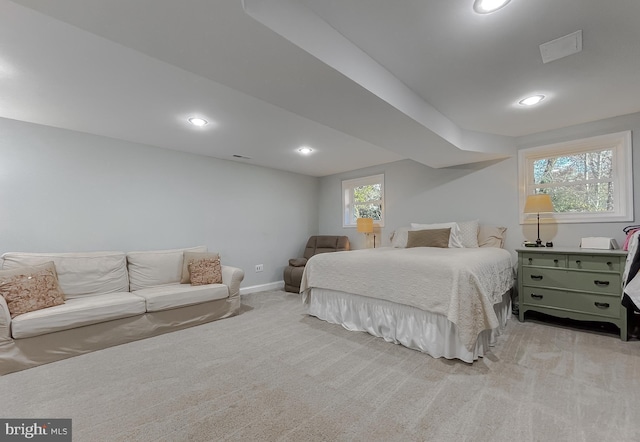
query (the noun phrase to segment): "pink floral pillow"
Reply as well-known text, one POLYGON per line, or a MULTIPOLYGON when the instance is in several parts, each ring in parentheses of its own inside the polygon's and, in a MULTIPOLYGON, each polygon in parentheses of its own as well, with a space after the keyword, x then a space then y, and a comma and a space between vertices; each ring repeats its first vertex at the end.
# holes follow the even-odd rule
POLYGON ((221 266, 219 257, 215 258, 209 257, 195 259, 190 259, 188 265, 191 285, 195 286, 209 284, 222 283, 222 279, 221 266))
POLYGON ((5 298, 11 318, 15 317, 21 314, 54 306, 64 304, 65 300, 64 295, 59 286, 54 262, 48 262, 40 265, 0 271, 0 295, 5 298))

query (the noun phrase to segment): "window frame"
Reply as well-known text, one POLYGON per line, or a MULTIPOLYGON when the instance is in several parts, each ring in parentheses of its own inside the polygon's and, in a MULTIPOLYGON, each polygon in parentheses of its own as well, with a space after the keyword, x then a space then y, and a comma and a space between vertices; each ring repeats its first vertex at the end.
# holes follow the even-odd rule
POLYGON ((533 163, 537 160, 552 157, 598 151, 609 149, 613 150, 612 167, 612 179, 614 191, 614 211, 605 213, 564 213, 554 212, 553 216, 555 223, 588 223, 632 221, 634 216, 633 193, 632 148, 631 130, 614 133, 519 150, 518 157, 520 190, 519 195, 519 219, 521 224, 528 223, 529 218, 535 218, 536 214, 523 214, 526 197, 534 192, 535 186, 533 179, 533 163))
POLYGON ((366 185, 381 184, 381 197, 380 201, 381 213, 380 220, 374 220, 375 224, 380 227, 384 227, 385 211, 384 205, 385 196, 384 173, 352 179, 342 180, 342 227, 345 228, 357 227, 355 220, 353 224, 347 223, 347 220, 353 219, 353 190, 357 187, 366 185), (349 193, 349 198, 347 201, 347 190, 349 193))

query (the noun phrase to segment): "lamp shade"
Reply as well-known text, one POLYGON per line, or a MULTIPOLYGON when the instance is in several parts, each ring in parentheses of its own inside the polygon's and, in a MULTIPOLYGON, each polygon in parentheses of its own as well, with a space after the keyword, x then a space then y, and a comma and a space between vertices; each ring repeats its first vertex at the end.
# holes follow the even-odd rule
POLYGON ((553 212, 555 211, 553 205, 550 195, 546 194, 536 194, 527 196, 527 197, 524 209, 524 213, 534 213, 553 212))
POLYGON ((374 229, 373 228, 373 219, 371 218, 358 218, 357 221, 357 231, 361 233, 372 233, 374 229))

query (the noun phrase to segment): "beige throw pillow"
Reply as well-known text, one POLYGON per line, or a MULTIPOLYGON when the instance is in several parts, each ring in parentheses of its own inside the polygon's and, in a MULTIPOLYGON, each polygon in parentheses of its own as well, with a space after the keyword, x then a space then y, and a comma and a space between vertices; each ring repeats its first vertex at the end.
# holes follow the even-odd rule
POLYGON ((407 248, 418 247, 430 247, 449 248, 449 239, 451 232, 451 228, 447 228, 445 229, 435 229, 411 231, 408 232, 407 248))
POLYGON ((490 247, 503 248, 506 235, 507 227, 489 226, 481 225, 479 229, 478 235, 478 239, 479 247, 490 247))
POLYGON ((63 304, 65 300, 64 295, 59 286, 54 262, 48 262, 40 265, 22 267, 9 270, 0 270, 0 295, 5 298, 11 318, 29 312, 63 304))
POLYGON ((451 228, 448 247, 453 248, 462 248, 463 246, 460 237, 460 228, 456 222, 450 222, 448 223, 424 224, 415 223, 411 223, 411 230, 423 230, 442 229, 451 228))
POLYGON ((214 258, 208 257, 203 258, 193 258, 188 260, 188 266, 190 277, 191 285, 194 286, 210 284, 222 283, 222 278, 220 261, 219 257, 214 258))
POLYGON ((189 284, 191 282, 189 270, 188 266, 190 261, 195 259, 196 260, 204 258, 220 259, 219 254, 214 252, 197 252, 185 251, 183 255, 183 265, 181 277, 181 283, 185 284, 189 284))

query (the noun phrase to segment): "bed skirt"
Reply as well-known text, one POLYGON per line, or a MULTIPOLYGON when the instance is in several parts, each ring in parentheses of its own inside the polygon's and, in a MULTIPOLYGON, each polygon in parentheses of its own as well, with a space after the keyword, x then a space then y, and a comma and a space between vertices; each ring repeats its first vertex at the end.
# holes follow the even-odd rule
POLYGON ((481 332, 473 349, 469 350, 460 342, 456 326, 443 315, 424 311, 413 307, 394 303, 389 301, 331 290, 316 288, 306 290, 303 296, 308 314, 331 323, 338 324, 351 331, 363 331, 391 342, 424 352, 436 358, 458 359, 470 363, 485 355, 496 342, 498 337, 504 329, 511 312, 511 291, 507 291, 502 297, 502 301, 493 306, 499 321, 499 327, 481 332))

